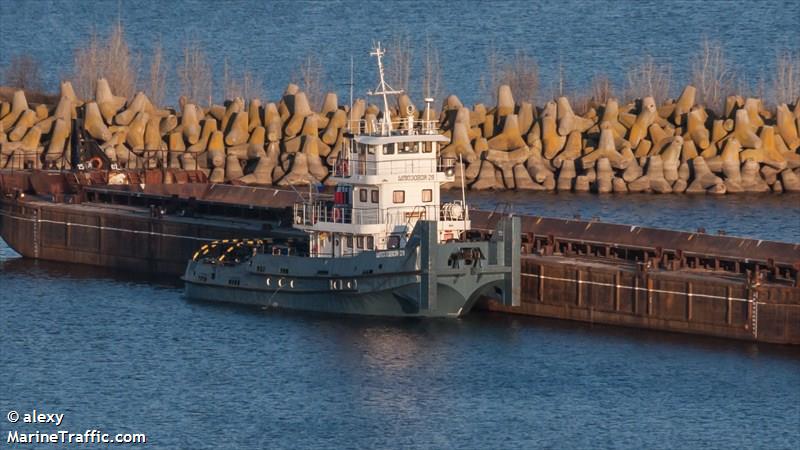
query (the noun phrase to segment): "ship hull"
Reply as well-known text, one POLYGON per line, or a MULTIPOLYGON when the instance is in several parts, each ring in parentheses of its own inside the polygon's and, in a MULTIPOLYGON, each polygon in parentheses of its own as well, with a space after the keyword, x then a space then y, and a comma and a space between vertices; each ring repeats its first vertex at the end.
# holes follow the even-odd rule
POLYGON ((421 221, 417 225, 407 247, 401 250, 367 251, 348 257, 308 257, 267 251, 259 240, 237 240, 218 242, 203 246, 188 264, 184 277, 186 297, 193 299, 327 313, 392 317, 459 317, 468 313, 479 298, 487 296, 509 305, 519 302, 519 253, 514 251, 519 246, 519 219, 502 222, 503 233, 497 233, 498 238, 490 241, 438 243, 436 222, 421 221))
POLYGON ((441 287, 437 293, 440 303, 435 310, 421 310, 415 294, 419 289, 419 284, 410 283, 397 288, 365 293, 335 293, 318 291, 300 292, 279 292, 196 283, 187 281, 185 285, 185 296, 194 300, 252 305, 278 309, 336 314, 390 317, 459 317, 469 312, 466 301, 453 290, 445 286, 441 287))

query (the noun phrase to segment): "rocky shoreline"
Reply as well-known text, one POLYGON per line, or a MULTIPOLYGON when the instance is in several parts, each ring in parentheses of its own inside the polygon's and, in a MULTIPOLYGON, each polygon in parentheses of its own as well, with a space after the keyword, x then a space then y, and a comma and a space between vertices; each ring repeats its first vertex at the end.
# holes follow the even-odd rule
MULTIPOLYGON (((590 102, 585 113, 577 114, 565 96, 538 107, 528 102, 515 102, 510 87, 501 84, 497 91, 497 105, 465 107, 455 95, 450 95, 430 117, 438 119, 441 132, 451 140, 440 152, 458 159, 456 182, 447 187, 459 187, 462 175, 469 189, 595 192, 600 193, 650 192, 655 193, 730 194, 745 192, 800 192, 800 100, 768 109, 760 99, 729 96, 721 114, 695 103, 696 89, 687 85, 678 98, 659 105, 649 96, 624 105, 611 98, 603 103, 590 102)), ((291 83, 277 102, 238 98, 204 108, 181 97, 178 109, 156 107, 141 91, 130 99, 114 95, 105 79, 99 79, 94 99, 79 100, 69 82, 63 82, 56 103, 29 104, 24 91, 15 91, 10 102, 0 102, 0 168, 68 168, 71 120, 81 114, 88 134, 97 141, 108 159, 120 169, 166 168, 202 169, 213 182, 285 186, 315 183, 330 184, 329 175, 342 148, 348 124, 366 129, 374 126, 381 113, 377 106, 357 98, 352 106, 339 104, 336 94, 328 92, 319 111, 313 111, 304 92, 291 83)), ((420 119, 423 113, 404 95, 398 98, 392 117, 420 119)))

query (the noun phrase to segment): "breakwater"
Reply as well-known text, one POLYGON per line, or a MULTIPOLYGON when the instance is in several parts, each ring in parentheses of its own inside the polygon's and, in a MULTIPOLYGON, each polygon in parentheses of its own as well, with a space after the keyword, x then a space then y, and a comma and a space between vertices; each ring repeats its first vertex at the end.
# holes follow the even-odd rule
MULTIPOLYGON (((638 192, 711 194, 800 191, 800 100, 768 110, 761 99, 729 96, 721 113, 696 103, 696 88, 688 84, 679 97, 657 105, 653 97, 645 97, 623 105, 611 98, 602 103, 591 101, 580 115, 564 96, 540 106, 516 101, 509 85, 498 86, 495 105, 476 104, 468 109, 454 94, 447 97, 438 108, 419 108, 404 94, 390 108, 398 128, 404 128, 408 120, 431 120, 451 141, 440 150, 442 155, 459 158, 455 188, 462 178, 471 190, 499 189, 612 193, 638 192)), ((29 104, 23 91, 16 91, 10 102, 0 103, 0 168, 68 168, 72 119, 80 117, 88 138, 97 142, 105 158, 94 162, 128 169, 165 167, 205 171, 212 182, 286 186, 326 182, 345 144, 344 133, 374 129, 383 113, 379 107, 359 98, 350 105, 341 105, 335 93, 328 93, 318 111, 313 110, 305 93, 291 83, 276 102, 238 98, 204 107, 181 98, 178 109, 156 107, 142 91, 130 99, 114 95, 105 79, 99 79, 94 99, 79 99, 69 82, 63 82, 57 104, 29 104)))

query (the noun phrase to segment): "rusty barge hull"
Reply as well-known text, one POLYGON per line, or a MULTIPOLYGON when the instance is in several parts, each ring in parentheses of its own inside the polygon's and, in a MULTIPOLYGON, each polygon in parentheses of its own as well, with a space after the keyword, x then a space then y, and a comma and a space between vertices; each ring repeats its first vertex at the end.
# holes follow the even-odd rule
MULTIPOLYGON (((800 245, 585 221, 523 217, 521 299, 515 307, 488 302, 482 306, 497 312, 715 336, 762 342, 800 345, 800 288, 798 284, 800 245)), ((176 275, 183 273, 186 262, 202 242, 225 238, 272 237, 302 239, 289 228, 290 206, 298 193, 273 189, 203 184, 154 184, 122 186, 92 185, 81 188, 80 197, 56 203, 52 200, 60 193, 44 193, 43 180, 5 180, 6 193, 0 199, 0 235, 10 246, 25 257, 176 275), (18 193, 23 188, 29 195, 22 199, 8 195, 11 184, 18 193), (167 214, 152 216, 153 208, 167 210, 167 214), (193 217, 185 217, 175 212, 191 209, 193 217)), ((476 211, 471 219, 478 232, 491 230, 501 215, 476 211)))

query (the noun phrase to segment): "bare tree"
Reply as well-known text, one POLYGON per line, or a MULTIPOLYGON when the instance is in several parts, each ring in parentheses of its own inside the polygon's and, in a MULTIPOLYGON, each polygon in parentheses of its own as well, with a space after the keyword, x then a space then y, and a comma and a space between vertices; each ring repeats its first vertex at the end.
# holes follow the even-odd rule
POLYGON ((95 92, 97 78, 106 78, 113 93, 120 96, 131 97, 136 93, 138 57, 132 53, 125 38, 124 31, 121 21, 117 21, 106 41, 101 41, 97 34, 92 34, 87 45, 76 50, 73 62, 74 68, 73 83, 79 95, 85 98, 92 98, 95 92))
POLYGON ((490 90, 483 96, 488 97, 490 93, 492 103, 496 102, 496 93, 500 85, 505 84, 509 85, 514 96, 517 101, 535 102, 539 89, 539 70, 536 60, 523 51, 517 51, 511 58, 503 58, 492 45, 487 55, 487 62, 488 76, 481 76, 482 88, 490 90))
POLYGON ((242 87, 237 79, 231 72, 231 70, 227 56, 224 60, 223 69, 223 92, 224 100, 231 100, 237 97, 242 97, 242 87))
POLYGON ((154 105, 161 107, 165 99, 166 89, 166 81, 167 67, 164 60, 162 47, 160 41, 156 43, 151 56, 149 80, 149 98, 154 105))
POLYGON ((242 84, 242 94, 245 99, 264 98, 264 87, 263 80, 255 73, 245 68, 243 75, 242 84))
POLYGON ((391 45, 387 50, 388 62, 387 66, 389 83, 396 89, 401 89, 407 92, 409 87, 413 54, 410 38, 406 35, 395 36, 391 45))
POLYGON ((652 56, 646 55, 642 62, 628 71, 626 79, 625 94, 625 100, 628 102, 650 96, 659 104, 667 99, 669 95, 671 87, 671 66, 668 64, 661 65, 657 63, 652 56))
POLYGON ((773 80, 772 93, 774 103, 778 105, 782 103, 791 103, 797 100, 800 95, 800 51, 795 52, 785 51, 778 54, 776 58, 776 72, 773 80))
POLYGON ((508 84, 517 101, 534 102, 538 93, 539 85, 539 78, 538 65, 536 61, 524 51, 518 51, 510 61, 504 64, 500 73, 500 84, 508 84))
POLYGON ((306 95, 310 105, 314 110, 318 110, 321 104, 325 89, 324 82, 324 69, 319 58, 312 54, 308 54, 301 64, 298 73, 293 77, 295 82, 300 85, 306 95))
POLYGON ((614 97, 614 90, 612 82, 606 74, 602 73, 594 76, 591 83, 590 98, 599 104, 605 104, 607 100, 614 97))
POLYGON ((11 58, 9 65, 4 72, 4 82, 7 86, 31 92, 40 92, 43 87, 40 66, 37 60, 30 55, 26 54, 20 54, 11 58))
POLYGON ((736 81, 733 69, 726 57, 721 43, 704 38, 701 49, 693 58, 691 80, 697 91, 697 102, 716 112, 724 111, 724 103, 727 96, 734 94, 736 81))
POLYGON ((245 68, 242 72, 241 78, 237 77, 232 71, 226 57, 224 62, 223 73, 223 82, 225 99, 229 100, 237 97, 241 97, 246 100, 254 98, 261 98, 263 94, 263 81, 249 69, 245 68))
POLYGON ((443 83, 442 81, 443 77, 441 62, 438 47, 435 46, 428 37, 426 41, 422 89, 423 97, 437 99, 442 95, 443 83))
POLYGON ((211 104, 212 100, 212 72, 205 52, 199 43, 195 40, 184 47, 182 64, 178 68, 178 73, 180 81, 181 94, 189 99, 189 101, 197 103, 204 102, 211 104))

